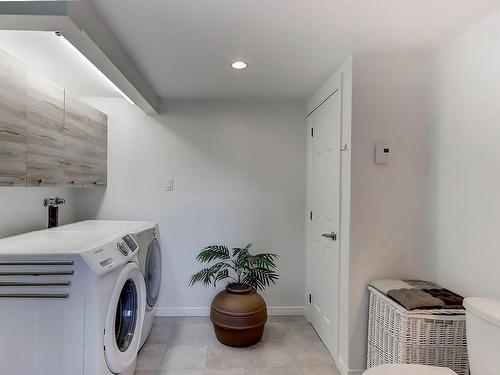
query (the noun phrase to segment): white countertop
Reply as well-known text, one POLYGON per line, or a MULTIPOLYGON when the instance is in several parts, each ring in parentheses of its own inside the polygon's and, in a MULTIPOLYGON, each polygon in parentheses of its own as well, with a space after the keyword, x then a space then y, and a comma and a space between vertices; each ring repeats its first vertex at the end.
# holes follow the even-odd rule
POLYGON ((43 230, 31 232, 10 237, 0 239, 0 256, 21 255, 70 254, 79 254, 96 248, 117 240, 128 233, 142 230, 150 227, 154 227, 155 223, 142 221, 101 221, 89 220, 43 230))
POLYGON ((65 225, 49 229, 50 231, 61 232, 92 232, 109 233, 122 232, 124 233, 141 231, 141 230, 154 227, 157 223, 145 221, 125 221, 103 220, 86 220, 88 221, 83 221, 65 225))
POLYGON ((0 256, 7 255, 21 255, 62 254, 72 254, 81 253, 104 244, 117 238, 111 234, 103 235, 102 233, 88 232, 59 232, 47 230, 43 230, 0 239, 0 256))

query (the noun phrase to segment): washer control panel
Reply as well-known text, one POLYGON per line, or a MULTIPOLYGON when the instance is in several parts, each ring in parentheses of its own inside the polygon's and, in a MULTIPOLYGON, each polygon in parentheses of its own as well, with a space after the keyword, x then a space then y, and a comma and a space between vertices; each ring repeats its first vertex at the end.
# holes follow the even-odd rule
POLYGON ((103 274, 112 270, 120 266, 129 261, 129 259, 135 255, 138 248, 138 245, 131 235, 128 234, 118 238, 101 246, 82 253, 82 257, 91 269, 97 274, 103 274))

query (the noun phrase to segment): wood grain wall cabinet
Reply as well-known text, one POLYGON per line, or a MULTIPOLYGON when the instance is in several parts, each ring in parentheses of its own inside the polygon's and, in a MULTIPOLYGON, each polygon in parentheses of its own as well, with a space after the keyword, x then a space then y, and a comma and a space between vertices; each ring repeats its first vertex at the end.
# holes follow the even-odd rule
POLYGON ((27 70, 22 63, 0 50, 0 186, 64 186, 85 187, 107 185, 107 116, 57 85, 38 74, 27 70))
POLYGON ((64 90, 43 77, 32 73, 28 73, 28 100, 27 155, 27 186, 59 186, 64 184, 64 111, 64 90))
POLYGON ((26 163, 27 151, 26 136, 28 124, 27 117, 27 85, 26 72, 25 68, 9 55, 0 50, 0 186, 26 186, 26 163))
POLYGON ((75 96, 66 91, 65 100, 65 123, 64 127, 65 145, 65 155, 66 165, 64 169, 66 184, 70 186, 79 186, 106 185, 107 181, 107 117, 106 115, 80 100, 75 96))

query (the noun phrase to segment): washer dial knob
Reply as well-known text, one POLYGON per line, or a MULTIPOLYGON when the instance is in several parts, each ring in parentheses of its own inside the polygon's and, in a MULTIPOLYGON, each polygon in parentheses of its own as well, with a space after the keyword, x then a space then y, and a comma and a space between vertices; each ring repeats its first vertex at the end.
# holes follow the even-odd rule
POLYGON ((127 246, 124 242, 118 242, 117 245, 117 249, 125 256, 127 256, 129 252, 129 250, 127 246))

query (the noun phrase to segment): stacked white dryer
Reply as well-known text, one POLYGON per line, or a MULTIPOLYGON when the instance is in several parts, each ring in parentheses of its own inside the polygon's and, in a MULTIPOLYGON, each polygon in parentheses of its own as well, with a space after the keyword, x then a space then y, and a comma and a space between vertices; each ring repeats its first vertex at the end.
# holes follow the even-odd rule
POLYGON ((55 229, 61 231, 78 231, 99 233, 103 234, 117 232, 117 231, 130 233, 139 246, 138 253, 138 257, 139 267, 144 279, 146 287, 146 300, 143 325, 140 343, 140 348, 144 344, 150 333, 155 316, 156 306, 160 290, 161 280, 161 258, 160 241, 158 225, 154 222, 140 221, 122 221, 100 220, 89 220, 63 226, 55 229))

